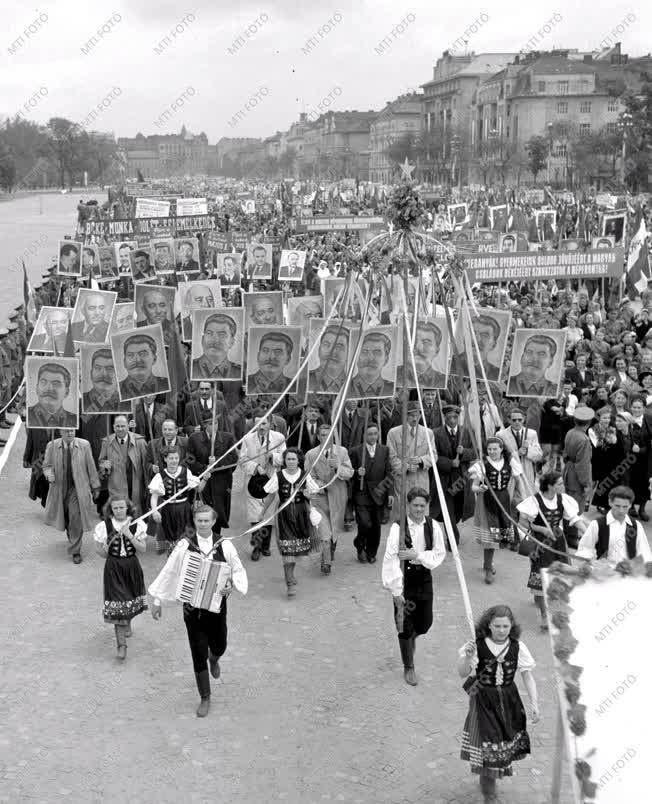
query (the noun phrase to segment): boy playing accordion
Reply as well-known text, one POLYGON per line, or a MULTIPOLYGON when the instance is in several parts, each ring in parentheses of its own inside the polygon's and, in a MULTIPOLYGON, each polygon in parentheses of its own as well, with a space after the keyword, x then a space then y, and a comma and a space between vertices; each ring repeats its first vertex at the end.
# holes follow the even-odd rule
POLYGON ((227 598, 233 586, 243 594, 247 593, 248 581, 246 572, 232 543, 214 535, 212 529, 217 514, 210 506, 202 505, 194 511, 194 531, 180 535, 179 541, 161 571, 148 590, 153 599, 152 616, 157 621, 161 616, 161 600, 182 601, 184 621, 186 626, 197 685, 201 699, 197 712, 197 717, 205 717, 209 711, 211 691, 208 664, 212 675, 216 680, 220 675, 219 660, 227 648, 227 598), (219 602, 219 611, 215 611, 216 603, 206 599, 197 600, 196 584, 193 588, 193 579, 196 575, 195 568, 200 565, 210 570, 209 580, 215 576, 216 582, 212 588, 208 581, 203 589, 209 589, 210 596, 215 590, 215 600, 219 602), (214 563, 220 561, 223 566, 211 566, 206 559, 214 563))

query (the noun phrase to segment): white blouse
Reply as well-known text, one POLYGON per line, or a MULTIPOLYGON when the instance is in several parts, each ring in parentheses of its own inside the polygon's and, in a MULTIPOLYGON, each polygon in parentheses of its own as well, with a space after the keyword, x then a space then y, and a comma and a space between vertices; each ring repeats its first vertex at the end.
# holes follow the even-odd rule
MULTIPOLYGON (((165 496, 165 488, 162 476, 162 473, 157 473, 149 484, 148 489, 151 494, 155 494, 159 496, 165 496)), ((197 487, 201 481, 198 477, 194 476, 190 470, 187 470, 188 489, 193 489, 197 487)), ((170 477, 176 479, 182 470, 182 467, 178 467, 177 471, 173 474, 166 469, 162 470, 170 477)))
MULTIPOLYGON (((531 671, 537 666, 529 650, 522 641, 519 640, 519 652, 517 666, 517 672, 531 671)), ((494 656, 498 656, 505 648, 505 643, 496 643, 490 637, 486 637, 484 641, 487 646, 494 656)), ((502 683, 502 666, 504 656, 499 659, 496 680, 497 684, 502 683)), ((477 654, 471 658, 471 672, 474 673, 478 664, 477 654)), ((465 650, 463 646, 459 651, 459 658, 466 658, 465 650)))
MULTIPOLYGON (((278 476, 275 471, 272 476, 262 489, 268 494, 272 494, 277 493, 279 488, 278 481, 278 476)), ((301 478, 301 469, 291 474, 283 468, 282 472, 285 478, 292 484, 296 483, 301 478)))
MULTIPOLYGON (((562 493, 562 502, 564 519, 568 520, 569 524, 573 525, 580 519, 578 503, 571 497, 568 494, 562 493)), ((539 510, 535 496, 530 496, 516 506, 518 511, 533 520, 537 518, 539 510)), ((557 506, 557 494, 551 500, 541 493, 540 495, 545 507, 549 510, 555 510, 557 506)))
MULTIPOLYGON (((108 538, 105 521, 101 521, 95 528, 94 533, 94 541, 106 550, 108 549, 108 538)), ((146 528, 142 521, 137 523, 136 528, 136 534, 132 537, 134 542, 141 543, 146 543, 147 535, 146 528)), ((118 522, 114 517, 111 517, 111 521, 114 528, 118 534, 123 527, 131 522, 131 518, 128 518, 122 522, 118 522)), ((124 540, 120 538, 120 556, 125 558, 126 554, 124 540)))

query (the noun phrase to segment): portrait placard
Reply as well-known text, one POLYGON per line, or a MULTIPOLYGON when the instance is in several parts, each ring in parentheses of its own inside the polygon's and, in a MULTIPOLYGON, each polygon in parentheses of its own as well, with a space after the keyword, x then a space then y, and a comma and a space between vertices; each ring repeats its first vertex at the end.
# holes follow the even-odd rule
POLYGON ((33 429, 55 429, 68 428, 77 429, 79 425, 79 365, 76 357, 42 357, 28 356, 25 360, 26 394, 26 427, 33 429))
POLYGON ((153 266, 157 276, 166 276, 175 273, 175 261, 174 240, 171 238, 155 238, 150 241, 150 260, 153 261, 153 266))
POLYGON ((564 365, 567 332, 547 329, 536 330, 530 329, 516 329, 514 336, 508 384, 506 395, 527 398, 533 397, 546 399, 557 397, 564 365))
MULTIPOLYGON (((385 398, 394 396, 398 352, 398 326, 383 325, 364 329, 361 336, 362 341, 350 385, 347 394, 347 398, 355 400, 385 398)), ((351 353, 351 357, 355 354, 353 345, 351 353)))
POLYGON ((116 281, 119 277, 115 251, 111 246, 101 246, 99 249, 99 271, 93 278, 100 284, 116 281))
POLYGON ((279 281, 285 281, 298 282, 302 281, 304 273, 304 268, 307 251, 289 250, 284 249, 281 252, 279 271, 278 277, 279 281))
POLYGON ((199 256, 199 247, 197 238, 179 238, 174 241, 176 271, 182 273, 199 273, 200 269, 199 256))
POLYGON ((190 281, 180 284, 177 290, 177 299, 178 311, 181 315, 182 331, 182 339, 188 342, 192 341, 192 314, 195 310, 219 308, 223 306, 220 283, 219 279, 190 281))
POLYGON ((223 253, 217 254, 217 276, 220 280, 222 286, 240 286, 241 280, 242 253, 223 253))
POLYGON ((82 275, 80 255, 81 248, 81 244, 77 242, 69 240, 60 240, 58 248, 57 274, 62 276, 81 277, 82 275))
POLYGON ((132 255, 132 276, 134 283, 150 281, 156 278, 156 273, 152 261, 149 247, 139 245, 132 255))
POLYGON ((130 413, 131 408, 130 402, 120 402, 118 390, 116 373, 111 348, 106 344, 96 344, 82 343, 80 351, 81 393, 81 403, 82 415, 102 414, 130 413))
POLYGON ((134 302, 123 302, 121 303, 116 303, 113 310, 109 331, 109 335, 127 331, 132 329, 136 326, 134 302))
MULTIPOLYGON (((475 343, 471 337, 477 383, 484 381, 481 366, 489 382, 499 382, 503 368, 504 358, 511 326, 512 312, 483 307, 478 309, 479 316, 471 315, 471 324, 480 354, 475 351, 475 343)), ((461 358, 463 377, 469 377, 469 372, 464 335, 466 319, 463 315, 459 317, 455 326, 455 339, 461 358)), ((454 364, 451 369, 451 373, 456 374, 456 368, 454 364)))
POLYGON ((45 306, 40 310, 27 350, 31 352, 43 352, 49 354, 64 354, 68 329, 72 316, 73 309, 45 306))
POLYGON ((402 322, 398 328, 397 369, 397 387, 402 387, 407 382, 407 388, 414 388, 418 386, 422 389, 446 389, 451 346, 448 331, 447 321, 444 317, 436 318, 420 316, 417 321, 416 327, 411 329, 414 345, 414 354, 417 374, 415 379, 414 368, 411 359, 406 368, 403 364, 402 338, 406 336, 402 322))
POLYGON ((248 245, 247 254, 247 273, 249 281, 264 280, 272 279, 272 244, 265 244, 257 243, 248 245))
POLYGON ((296 374, 299 366, 301 345, 301 329, 297 327, 273 326, 253 326, 248 328, 246 394, 251 395, 279 394, 291 392, 293 387, 292 380, 296 374))
POLYGON ((99 249, 97 245, 92 244, 82 245, 82 276, 85 278, 90 277, 97 279, 100 273, 100 268, 99 249))
POLYGON ((281 291, 265 291, 261 292, 247 292, 243 293, 243 305, 246 311, 246 324, 247 328, 254 325, 277 326, 282 326, 284 322, 283 313, 283 295, 281 291))
POLYGON ((117 378, 120 401, 124 402, 170 391, 170 385, 164 343, 163 332, 161 324, 157 324, 115 334, 110 337, 111 349, 117 378))
POLYGON ((245 308, 224 307, 217 309, 195 309, 192 314, 191 381, 207 380, 225 382, 242 382, 243 374, 243 360, 245 333, 245 308))
POLYGON ((349 364, 349 359, 353 354, 353 347, 354 335, 349 325, 338 319, 331 319, 327 324, 325 319, 312 318, 309 322, 309 349, 316 341, 319 345, 311 354, 307 369, 308 373, 308 389, 309 393, 332 394, 338 394, 344 385, 349 364))
POLYGON ((302 330, 302 337, 304 345, 308 341, 310 330, 310 320, 323 317, 323 298, 320 294, 315 296, 289 297, 287 301, 288 323, 292 326, 300 326, 302 330))
POLYGON ((117 293, 112 291, 93 290, 85 288, 79 288, 71 321, 71 337, 75 343, 107 343, 108 332, 114 306, 117 299, 117 293))
POLYGON ((137 247, 137 241, 123 241, 114 242, 114 250, 119 276, 132 277, 132 256, 137 247))

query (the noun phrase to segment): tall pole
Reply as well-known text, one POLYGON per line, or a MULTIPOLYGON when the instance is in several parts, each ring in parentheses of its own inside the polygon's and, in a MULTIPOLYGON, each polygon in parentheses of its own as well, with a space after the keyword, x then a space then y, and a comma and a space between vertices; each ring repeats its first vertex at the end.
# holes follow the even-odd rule
MULTIPOLYGON (((401 490, 399 501, 399 551, 405 549, 407 519, 406 514, 407 474, 407 447, 408 427, 407 412, 409 395, 408 382, 405 382, 402 389, 401 402, 402 407, 401 416, 401 490)), ((404 376, 407 379, 410 363, 408 332, 409 322, 407 313, 404 318, 403 344, 402 344, 404 376)), ((404 297, 407 301, 409 290, 407 260, 403 264, 403 285, 404 297)), ((400 634, 403 629, 404 612, 402 605, 397 609, 396 617, 397 629, 400 634)), ((401 562, 401 572, 405 577, 405 562, 401 562)), ((405 250, 405 243, 402 244, 405 250)))

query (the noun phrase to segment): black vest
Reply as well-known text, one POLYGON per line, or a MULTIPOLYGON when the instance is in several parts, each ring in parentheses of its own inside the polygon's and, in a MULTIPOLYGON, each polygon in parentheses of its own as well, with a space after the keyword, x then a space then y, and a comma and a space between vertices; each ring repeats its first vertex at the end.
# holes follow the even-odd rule
MULTIPOLYGON (((608 556, 608 551, 610 539, 609 528, 606 521, 606 516, 597 517, 598 527, 598 537, 596 547, 596 553, 597 559, 608 556)), ((635 558, 636 554, 637 530, 636 526, 631 524, 625 524, 625 542, 627 555, 630 560, 635 558)))
MULTIPOLYGON (((421 599, 433 599, 432 573, 431 570, 419 564, 413 564, 407 561, 405 565, 404 588, 404 595, 406 598, 421 599)), ((424 537, 426 550, 432 550, 433 544, 433 535, 432 519, 427 515, 424 521, 424 537)), ((407 518, 405 519, 405 542, 406 548, 411 549, 413 545, 409 530, 407 518)))
MULTIPOLYGON (((121 557, 121 544, 123 541, 127 558, 136 555, 136 550, 130 540, 120 534, 113 526, 112 520, 109 516, 105 521, 107 535, 108 555, 117 558, 121 557)), ((130 524, 129 529, 135 535, 137 527, 135 524, 130 524)))
MULTIPOLYGON (((221 538, 213 547, 212 552, 212 560, 220 562, 227 563, 224 555, 221 538)), ((191 537, 186 537, 188 542, 188 550, 200 553, 205 556, 200 549, 198 543, 196 533, 191 537)))

